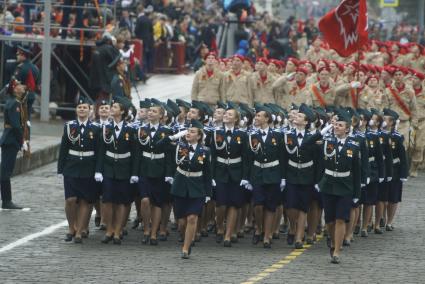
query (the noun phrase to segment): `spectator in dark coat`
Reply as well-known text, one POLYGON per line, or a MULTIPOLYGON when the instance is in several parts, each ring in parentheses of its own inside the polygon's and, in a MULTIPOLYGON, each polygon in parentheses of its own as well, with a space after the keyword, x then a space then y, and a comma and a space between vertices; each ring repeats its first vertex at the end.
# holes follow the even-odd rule
POLYGON ((152 6, 148 6, 145 10, 141 4, 138 8, 138 12, 139 12, 135 28, 135 37, 143 41, 143 73, 145 74, 153 72, 154 48, 153 25, 153 23, 149 16, 149 15, 153 10, 152 6))

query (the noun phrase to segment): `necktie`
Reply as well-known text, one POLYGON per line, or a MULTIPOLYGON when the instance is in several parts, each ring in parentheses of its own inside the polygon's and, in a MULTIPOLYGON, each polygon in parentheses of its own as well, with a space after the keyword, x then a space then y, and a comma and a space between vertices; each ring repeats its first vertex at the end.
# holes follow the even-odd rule
POLYGON ((150 130, 152 132, 156 132, 156 131, 155 127, 151 127, 150 130))
POLYGON ((232 131, 231 130, 227 130, 226 133, 227 143, 230 143, 231 139, 232 131))
POLYGON ((119 131, 120 130, 117 124, 114 128, 116 130, 114 131, 119 131))
POLYGON ((298 139, 303 139, 303 136, 300 132, 297 136, 298 139))
POLYGON ((85 126, 82 122, 82 124, 80 124, 80 133, 83 134, 84 132, 85 126))
POLYGON ((189 151, 192 152, 194 152, 194 149, 192 145, 189 146, 189 151))
POLYGON ((262 136, 266 136, 268 134, 264 131, 262 131, 261 134, 262 136))
POLYGON ((339 140, 338 145, 339 147, 343 147, 343 143, 340 141, 339 140))

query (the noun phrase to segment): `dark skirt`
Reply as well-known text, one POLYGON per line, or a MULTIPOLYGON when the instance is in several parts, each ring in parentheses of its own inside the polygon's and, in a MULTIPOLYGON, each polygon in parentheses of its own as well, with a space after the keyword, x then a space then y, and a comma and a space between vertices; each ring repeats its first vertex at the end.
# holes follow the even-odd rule
POLYGON ((393 203, 398 203, 402 201, 402 182, 399 180, 392 180, 390 183, 389 194, 388 198, 388 202, 393 203))
POLYGON ((254 206, 258 205, 262 205, 266 209, 271 212, 275 212, 278 205, 279 206, 280 205, 282 201, 280 188, 279 184, 265 184, 263 185, 258 185, 254 186, 253 191, 253 200, 254 206))
POLYGON ((171 200, 170 188, 169 184, 165 182, 165 177, 153 178, 145 177, 141 177, 138 184, 139 194, 142 199, 148 197, 152 205, 157 207, 161 207, 165 204, 170 202, 171 200))
POLYGON ((245 189, 240 186, 238 182, 229 182, 227 183, 217 182, 216 191, 216 200, 217 206, 221 206, 241 208, 243 206, 245 197, 244 198, 244 193, 245 189))
POLYGON ((173 196, 174 198, 174 214, 176 219, 184 218, 190 215, 196 215, 200 216, 202 212, 203 206, 205 203, 205 197, 195 198, 185 197, 173 196))
POLYGON ((296 209, 307 213, 309 209, 313 197, 314 185, 299 185, 287 184, 284 192, 286 192, 286 208, 291 209, 296 209))
POLYGON ((64 181, 65 199, 76 197, 77 199, 81 199, 86 201, 89 203, 95 203, 99 199, 100 193, 98 184, 95 181, 93 177, 86 178, 82 178, 70 177, 64 176, 64 181))
POLYGON ((326 224, 330 223, 334 223, 337 219, 342 220, 348 223, 350 219, 350 214, 352 206, 352 198, 349 196, 340 196, 329 194, 322 193, 324 207, 325 219, 326 224))
POLYGON ((378 187, 378 198, 377 196, 378 201, 383 202, 387 202, 389 198, 389 191, 391 183, 392 182, 385 182, 387 181, 380 183, 378 187))
POLYGON ((111 178, 104 177, 102 188, 102 203, 125 204, 127 205, 133 202, 134 197, 134 193, 133 188, 128 179, 124 180, 119 180, 111 178))
POLYGON ((378 199, 378 189, 379 183, 377 182, 372 182, 367 185, 366 185, 364 194, 365 194, 363 202, 363 204, 368 205, 375 205, 378 199))

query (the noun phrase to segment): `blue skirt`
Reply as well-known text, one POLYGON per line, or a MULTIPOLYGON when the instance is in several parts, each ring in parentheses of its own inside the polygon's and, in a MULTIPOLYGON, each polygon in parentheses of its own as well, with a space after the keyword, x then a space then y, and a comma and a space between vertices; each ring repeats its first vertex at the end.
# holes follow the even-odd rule
POLYGON ((245 198, 244 193, 245 189, 240 186, 238 182, 229 182, 227 183, 217 182, 216 191, 216 200, 217 206, 221 206, 241 208, 244 204, 245 198))
POLYGON ((165 182, 164 177, 154 178, 144 177, 140 177, 138 185, 139 194, 142 199, 148 197, 152 205, 157 207, 161 207, 165 204, 171 202, 170 193, 171 189, 168 183, 165 182))
POLYGON ((176 219, 184 218, 190 215, 196 215, 200 216, 202 214, 202 210, 205 203, 205 197, 196 198, 182 197, 174 196, 174 215, 176 219))
POLYGON ((65 199, 76 197, 77 199, 81 199, 86 201, 89 203, 95 203, 99 199, 100 193, 99 188, 93 177, 86 178, 82 178, 70 177, 64 176, 64 181, 65 199))
POLYGON ((119 180, 111 178, 104 177, 102 188, 102 202, 104 203, 125 204, 127 205, 133 202, 134 196, 134 192, 133 188, 128 179, 124 180, 119 180))

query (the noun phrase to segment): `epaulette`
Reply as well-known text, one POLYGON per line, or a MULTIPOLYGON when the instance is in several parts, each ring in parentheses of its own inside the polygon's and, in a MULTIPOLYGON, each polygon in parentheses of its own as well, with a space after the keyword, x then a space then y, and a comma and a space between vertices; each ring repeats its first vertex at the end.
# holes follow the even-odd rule
POLYGON ((75 124, 79 125, 78 124, 77 120, 73 120, 66 122, 66 124, 71 126, 72 125, 77 125, 75 124))
POLYGON ((357 147, 359 147, 359 143, 358 142, 353 140, 349 140, 348 143, 353 145, 357 147))
POLYGON ((91 124, 97 127, 101 127, 101 124, 97 122, 93 121, 92 120, 91 124))
POLYGON ((395 131, 391 133, 392 135, 398 137, 403 138, 404 137, 400 132, 396 131, 395 131))
POLYGON ((282 133, 281 129, 275 128, 271 130, 273 131, 272 132, 278 133, 282 133))

